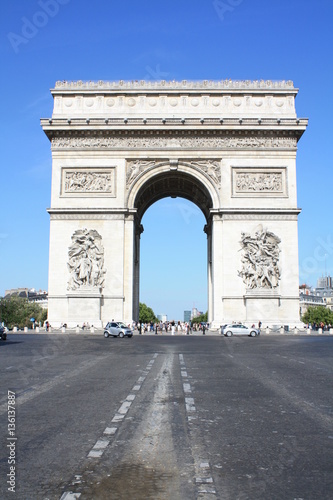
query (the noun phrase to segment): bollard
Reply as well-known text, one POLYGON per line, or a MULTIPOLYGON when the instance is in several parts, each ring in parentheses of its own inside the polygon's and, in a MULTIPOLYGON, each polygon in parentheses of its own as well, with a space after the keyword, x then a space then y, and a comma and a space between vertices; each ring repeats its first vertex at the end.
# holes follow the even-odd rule
POLYGON ((309 327, 307 330, 307 334, 311 334, 311 330, 309 327))
POLYGON ((333 333, 333 328, 330 328, 329 330, 329 334, 332 335, 333 333))
POLYGON ((319 328, 318 330, 318 334, 322 334, 323 332, 322 328, 319 328))
POLYGON ((90 331, 92 333, 94 333, 94 326, 91 326, 90 331))
POLYGON ((269 328, 267 325, 266 330, 266 334, 269 334, 269 328))
POLYGON ((64 327, 62 327, 61 330, 62 333, 65 333, 66 332, 66 328, 64 327))
POLYGON ((294 334, 295 334, 299 333, 297 332, 297 328, 295 325, 294 330, 294 334))
POLYGON ((284 328, 282 325, 280 328, 280 334, 284 334, 284 328))
POLYGON ((35 330, 37 334, 38 333, 40 332, 40 328, 37 326, 35 330))
POLYGON ((78 334, 80 331, 80 329, 78 325, 76 328, 76 333, 78 334))
POLYGON ((24 327, 24 332, 27 333, 28 332, 28 328, 26 327, 24 327))
POLYGON ((17 329, 16 325, 13 329, 14 334, 16 331, 17 333, 17 329))

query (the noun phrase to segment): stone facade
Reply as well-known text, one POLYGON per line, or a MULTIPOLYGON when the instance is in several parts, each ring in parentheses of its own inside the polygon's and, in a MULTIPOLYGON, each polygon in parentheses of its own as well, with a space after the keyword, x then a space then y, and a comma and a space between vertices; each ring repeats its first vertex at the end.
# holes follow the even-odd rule
POLYGON ((42 120, 42 126, 51 143, 53 164, 50 216, 49 319, 53 326, 64 322, 70 325, 89 323, 98 326, 115 317, 128 323, 138 319, 141 219, 147 208, 162 197, 173 196, 184 197, 196 203, 205 215, 208 252, 208 320, 215 326, 235 320, 251 324, 262 320, 262 324, 299 324, 297 217, 300 211, 297 207, 296 176, 296 155, 297 143, 307 126, 307 119, 298 119, 295 109, 295 98, 298 91, 290 81, 226 81, 206 82, 57 82, 52 92, 54 103, 52 118, 42 120))

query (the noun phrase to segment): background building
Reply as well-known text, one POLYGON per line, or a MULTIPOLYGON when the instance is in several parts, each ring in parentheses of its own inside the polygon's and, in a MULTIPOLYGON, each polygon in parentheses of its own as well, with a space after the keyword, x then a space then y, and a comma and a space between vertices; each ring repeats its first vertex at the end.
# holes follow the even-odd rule
POLYGON ((5 298, 9 298, 13 296, 21 297, 26 298, 31 302, 37 303, 44 309, 48 309, 48 292, 43 290, 37 290, 33 288, 12 288, 14 289, 5 290, 5 298))
POLYGON ((191 310, 185 310, 184 313, 184 322, 185 322, 189 323, 191 320, 191 310))

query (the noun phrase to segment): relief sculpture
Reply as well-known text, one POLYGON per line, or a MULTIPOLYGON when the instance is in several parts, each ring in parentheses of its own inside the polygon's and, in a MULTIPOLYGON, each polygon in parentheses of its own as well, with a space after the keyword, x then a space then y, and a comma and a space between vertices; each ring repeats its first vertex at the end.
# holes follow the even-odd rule
POLYGON ((104 269, 104 249, 101 242, 102 238, 96 230, 78 229, 72 236, 72 244, 69 248, 68 255, 69 256, 68 267, 70 278, 68 282, 68 290, 75 290, 84 287, 103 287, 104 283, 104 276, 106 272, 104 269))
POLYGON ((219 161, 209 160, 204 160, 200 161, 192 161, 190 164, 199 168, 203 171, 213 180, 215 184, 219 185, 221 182, 221 170, 220 163, 219 161))
POLYGON ((126 179, 126 185, 127 187, 138 177, 140 173, 149 168, 155 166, 155 161, 151 161, 135 160, 136 161, 132 161, 128 162, 127 174, 126 179))
POLYGON ((282 178, 282 174, 277 172, 278 173, 237 173, 236 180, 236 192, 281 192, 283 189, 282 178))
POLYGON ((177 135, 173 136, 171 133, 166 136, 155 134, 147 136, 139 132, 135 136, 131 137, 124 135, 115 135, 96 137, 73 136, 69 137, 64 134, 52 138, 52 149, 59 149, 91 148, 102 149, 139 149, 143 150, 148 149, 174 148, 215 149, 236 149, 241 148, 248 149, 259 148, 278 149, 280 148, 295 149, 297 145, 297 138, 274 135, 270 137, 258 135, 256 136, 242 136, 236 137, 232 135, 224 134, 217 134, 213 136, 194 135, 177 135))
POLYGON ((65 182, 64 189, 65 193, 78 193, 87 192, 108 193, 112 193, 112 185, 111 172, 107 172, 85 171, 81 172, 77 171, 65 171, 65 182))
POLYGON ((242 278, 248 289, 263 288, 272 289, 278 286, 280 278, 280 270, 278 265, 280 252, 279 245, 281 241, 274 233, 260 227, 253 235, 246 233, 242 233, 241 244, 243 251, 243 255, 241 260, 242 264, 242 269, 238 273, 242 278))

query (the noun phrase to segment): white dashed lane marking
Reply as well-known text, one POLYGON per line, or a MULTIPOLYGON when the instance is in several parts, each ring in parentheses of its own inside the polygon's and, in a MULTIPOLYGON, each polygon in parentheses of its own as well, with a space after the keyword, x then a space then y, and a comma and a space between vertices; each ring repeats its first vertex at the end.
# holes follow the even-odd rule
MULTIPOLYGON (((115 435, 119 427, 111 426, 113 427, 106 427, 102 436, 98 439, 93 447, 86 456, 91 459, 97 459, 101 457, 112 440, 106 438, 115 435)), ((136 397, 136 394, 129 394, 119 408, 111 421, 113 423, 120 423, 123 421, 136 397)), ((142 385, 153 365, 159 353, 155 353, 152 359, 151 359, 143 372, 144 376, 140 376, 137 381, 132 390, 137 391, 141 390, 142 385)), ((81 493, 74 493, 70 491, 62 495, 60 500, 73 500, 78 499, 81 495, 81 493)), ((73 481, 72 485, 77 484, 77 481, 73 481)))
MULTIPOLYGON (((195 480, 200 498, 206 498, 206 495, 210 495, 207 498, 211 498, 211 495, 216 495, 216 491, 210 469, 210 464, 208 460, 203 459, 202 454, 200 458, 197 450, 196 452, 193 447, 192 454, 194 461, 196 476, 195 480)), ((189 381, 183 354, 179 354, 179 358, 181 371, 181 375, 183 379, 183 388, 185 396, 185 405, 188 421, 190 423, 196 419, 196 409, 194 399, 193 397, 187 397, 188 394, 193 392, 189 381)), ((193 434, 191 430, 189 434, 193 434)), ((201 446, 202 450, 205 446, 201 446)))
POLYGON ((65 492, 61 497, 61 499, 59 500, 74 500, 78 499, 81 495, 81 493, 79 493, 65 492))
POLYGON ((184 383, 183 386, 184 392, 187 393, 191 393, 191 387, 189 383, 184 383))

